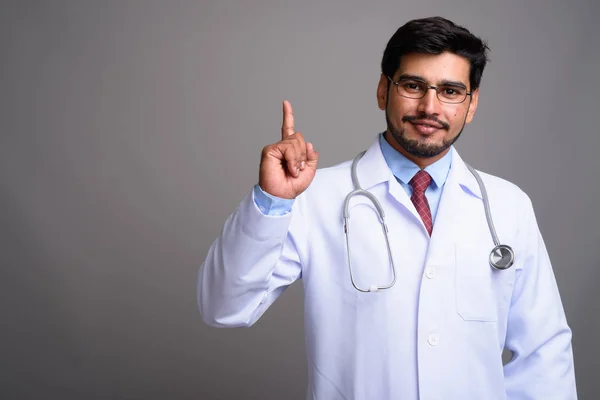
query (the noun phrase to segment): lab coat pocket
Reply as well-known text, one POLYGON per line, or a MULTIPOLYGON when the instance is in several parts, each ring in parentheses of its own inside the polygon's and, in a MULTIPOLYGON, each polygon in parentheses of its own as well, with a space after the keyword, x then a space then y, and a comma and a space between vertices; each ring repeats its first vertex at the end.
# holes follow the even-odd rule
POLYGON ((470 247, 462 248, 457 246, 456 253, 456 269, 455 282, 456 304, 457 312, 464 321, 474 321, 493 322, 497 321, 498 314, 493 287, 493 271, 490 266, 487 258, 488 254, 481 250, 470 247))

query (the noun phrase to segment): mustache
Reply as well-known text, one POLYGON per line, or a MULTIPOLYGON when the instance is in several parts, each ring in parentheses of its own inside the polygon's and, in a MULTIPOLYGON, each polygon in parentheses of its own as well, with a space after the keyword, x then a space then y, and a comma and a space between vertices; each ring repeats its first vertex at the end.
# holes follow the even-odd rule
POLYGON ((449 130, 449 124, 445 122, 440 120, 434 115, 421 114, 417 116, 410 116, 408 115, 403 117, 402 120, 404 122, 425 121, 428 120, 436 123, 446 130, 449 130))

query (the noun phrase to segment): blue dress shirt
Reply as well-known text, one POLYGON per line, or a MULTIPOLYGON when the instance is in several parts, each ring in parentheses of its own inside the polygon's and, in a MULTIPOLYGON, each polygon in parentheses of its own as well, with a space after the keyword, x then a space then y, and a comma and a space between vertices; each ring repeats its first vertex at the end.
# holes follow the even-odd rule
MULTIPOLYGON (((409 197, 412 195, 412 188, 408 183, 420 169, 415 163, 411 161, 391 146, 381 134, 380 136, 380 144, 383 155, 388 166, 409 197)), ((429 204, 433 222, 435 221, 443 188, 450 170, 452 157, 452 151, 448 151, 442 158, 424 169, 432 177, 432 181, 425 194, 429 204)))

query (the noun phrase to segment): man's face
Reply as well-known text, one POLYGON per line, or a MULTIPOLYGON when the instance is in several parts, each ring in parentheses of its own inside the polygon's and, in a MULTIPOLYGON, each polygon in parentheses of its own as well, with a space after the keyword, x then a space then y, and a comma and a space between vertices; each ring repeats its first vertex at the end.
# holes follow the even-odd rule
MULTIPOLYGON (((450 104, 440 101, 433 89, 428 90, 422 99, 407 98, 398 94, 397 87, 388 80, 386 76, 382 75, 377 89, 378 104, 381 109, 386 111, 387 126, 386 139, 392 146, 421 167, 432 163, 443 157, 460 134, 465 124, 471 122, 478 102, 478 89, 471 96, 467 96, 463 103, 450 104)), ((402 56, 400 65, 392 79, 396 82, 401 79, 400 84, 408 82, 409 88, 413 87, 410 82, 423 82, 432 86, 451 85, 462 85, 466 91, 471 91, 469 80, 470 64, 466 58, 448 52, 437 55, 414 53, 402 56)))

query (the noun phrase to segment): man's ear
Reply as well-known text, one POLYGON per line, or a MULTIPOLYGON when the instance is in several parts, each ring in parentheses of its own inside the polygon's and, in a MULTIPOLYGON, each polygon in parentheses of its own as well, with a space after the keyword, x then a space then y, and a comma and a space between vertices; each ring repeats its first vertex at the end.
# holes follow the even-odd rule
POLYGON ((469 102, 469 108, 467 112, 466 123, 470 123, 473 119, 476 110, 478 105, 479 89, 479 88, 472 92, 470 104, 469 102))
POLYGON ((382 73, 377 87, 377 98, 378 106, 381 110, 385 110, 387 102, 388 85, 389 81, 387 77, 382 73))

